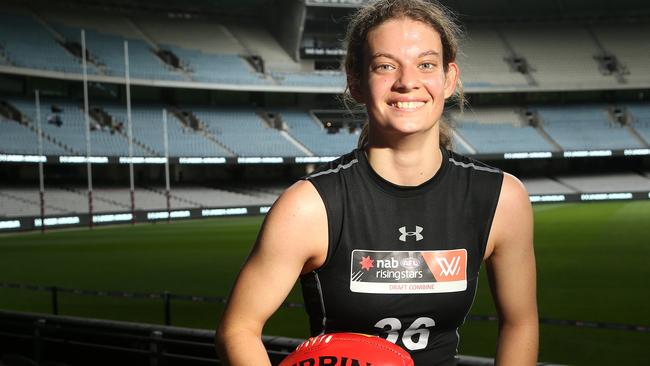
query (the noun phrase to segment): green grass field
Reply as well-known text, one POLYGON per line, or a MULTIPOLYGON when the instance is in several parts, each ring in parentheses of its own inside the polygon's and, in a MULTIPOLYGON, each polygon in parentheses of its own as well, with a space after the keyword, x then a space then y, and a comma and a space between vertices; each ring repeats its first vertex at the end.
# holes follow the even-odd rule
MULTIPOLYGON (((253 242, 262 220, 260 216, 149 224, 54 231, 0 235, 0 282, 44 285, 83 289, 152 292, 167 291, 180 294, 226 296, 233 281, 253 242)), ((650 201, 638 202, 542 205, 535 206, 535 240, 538 270, 539 317, 650 325, 650 201)), ((650 365, 650 334, 617 330, 590 329, 544 324, 541 328, 540 360, 566 364, 591 365, 650 365)), ((163 323, 163 305, 160 300, 107 298, 60 294, 60 314, 155 323, 163 323)), ((172 305, 172 321, 174 325, 213 329, 223 309, 222 305, 175 301, 172 305)), ((468 321, 461 330, 460 353, 493 357, 497 324, 486 321, 468 321)), ((21 311, 50 312, 49 293, 14 289, 0 289, 0 308, 21 311)), ((303 310, 282 308, 267 324, 265 334, 307 337, 307 322, 303 310)), ((495 314, 483 272, 472 314, 495 314)), ((296 287, 289 297, 288 301, 301 302, 300 292, 296 287)))

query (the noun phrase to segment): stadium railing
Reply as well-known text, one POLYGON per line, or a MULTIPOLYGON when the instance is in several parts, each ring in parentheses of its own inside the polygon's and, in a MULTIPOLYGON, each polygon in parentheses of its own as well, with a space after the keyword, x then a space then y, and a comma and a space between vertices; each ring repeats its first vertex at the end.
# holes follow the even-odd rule
MULTIPOLYGON (((121 364, 168 365, 220 364, 214 348, 214 330, 205 330, 116 321, 4 311, 0 311, 0 354, 7 355, 18 355, 32 359, 38 364, 48 361, 74 364, 113 365, 121 364)), ((262 340, 272 362, 276 364, 296 347, 303 340, 283 337, 263 336, 262 340)))
MULTIPOLYGON (((117 321, 17 312, 0 310, 0 356, 16 355, 20 358, 33 360, 35 364, 54 361, 60 364, 72 364, 83 363, 97 365, 137 364, 156 366, 192 365, 205 364, 220 365, 214 346, 215 330, 206 330, 117 321)), ((271 336, 262 336, 262 340, 272 364, 276 365, 297 346, 302 343, 303 339, 271 336)), ((458 366, 481 366, 494 365, 494 359, 460 355, 458 359, 458 366)), ((538 363, 538 365, 550 365, 547 363, 538 363)))

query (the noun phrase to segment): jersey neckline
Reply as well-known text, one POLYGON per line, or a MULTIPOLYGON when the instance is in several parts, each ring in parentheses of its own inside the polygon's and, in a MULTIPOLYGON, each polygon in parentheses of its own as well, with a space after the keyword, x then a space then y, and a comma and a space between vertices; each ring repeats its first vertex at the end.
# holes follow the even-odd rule
POLYGON ((440 167, 433 177, 417 186, 404 186, 395 184, 383 178, 373 169, 368 160, 365 152, 361 149, 355 149, 354 154, 360 165, 374 183, 379 188, 390 195, 401 197, 408 197, 415 196, 427 192, 435 187, 442 179, 448 169, 449 163, 449 152, 444 148, 440 147, 442 159, 440 167))

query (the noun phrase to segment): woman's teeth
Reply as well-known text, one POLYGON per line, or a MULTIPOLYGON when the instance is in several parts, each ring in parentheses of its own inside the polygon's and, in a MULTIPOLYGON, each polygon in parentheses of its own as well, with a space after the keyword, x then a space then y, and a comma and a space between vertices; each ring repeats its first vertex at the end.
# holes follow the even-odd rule
POLYGON ((416 109, 424 105, 426 103, 424 102, 395 102, 390 105, 399 109, 416 109))

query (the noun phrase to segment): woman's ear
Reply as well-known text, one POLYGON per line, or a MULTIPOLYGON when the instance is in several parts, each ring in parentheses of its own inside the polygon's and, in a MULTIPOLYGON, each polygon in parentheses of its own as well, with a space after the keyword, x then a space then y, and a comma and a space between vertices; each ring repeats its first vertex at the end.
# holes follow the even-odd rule
POLYGON ((455 92, 459 75, 459 69, 456 63, 452 62, 448 64, 447 70, 445 73, 445 77, 444 94, 446 99, 452 96, 455 92))

